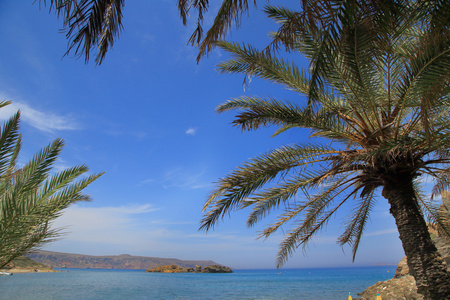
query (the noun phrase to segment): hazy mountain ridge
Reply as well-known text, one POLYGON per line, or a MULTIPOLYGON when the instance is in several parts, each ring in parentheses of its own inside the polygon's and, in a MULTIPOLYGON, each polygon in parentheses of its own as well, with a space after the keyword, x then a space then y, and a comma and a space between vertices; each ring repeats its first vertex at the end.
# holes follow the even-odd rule
POLYGON ((187 268, 189 267, 193 268, 197 265, 205 266, 218 264, 216 262, 209 260, 183 260, 171 258, 146 257, 142 256, 133 256, 126 254, 119 255, 97 256, 78 254, 64 253, 40 250, 25 255, 38 262, 47 265, 53 268, 75 268, 110 269, 147 269, 159 266, 172 264, 187 268))

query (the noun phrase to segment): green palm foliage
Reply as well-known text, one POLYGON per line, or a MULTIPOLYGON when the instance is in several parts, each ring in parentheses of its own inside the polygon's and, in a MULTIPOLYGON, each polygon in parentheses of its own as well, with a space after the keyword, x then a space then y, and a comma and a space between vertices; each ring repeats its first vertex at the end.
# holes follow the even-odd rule
MULTIPOLYGON (((21 138, 18 130, 20 113, 18 112, 2 127, 0 138, 0 269, 15 258, 35 247, 51 241, 59 235, 59 230, 49 228, 53 220, 61 215, 62 211, 72 203, 89 200, 88 196, 81 193, 83 189, 98 178, 101 174, 82 176, 88 171, 88 167, 84 165, 75 167, 56 173, 52 173, 52 166, 57 159, 64 144, 61 139, 57 139, 38 153, 23 167, 17 168, 17 161, 21 145, 21 138)), ((6 106, 9 102, 1 102, 0 107, 6 106)))
POLYGON ((242 73, 248 76, 256 76, 284 86, 305 96, 303 103, 253 96, 232 99, 216 108, 218 112, 239 110, 233 125, 247 131, 269 126, 277 126, 276 135, 293 128, 310 128, 310 137, 322 137, 319 141, 284 146, 252 159, 220 180, 204 206, 205 214, 201 222, 201 229, 209 230, 223 217, 237 209, 252 208, 246 225, 253 226, 274 210, 282 210, 275 222, 264 229, 260 236, 266 238, 279 231, 282 226, 291 226, 281 244, 276 263, 280 267, 299 246, 305 247, 346 202, 352 202, 353 208, 344 221, 344 231, 338 239, 338 244, 351 246, 354 258, 370 214, 380 194, 388 200, 397 225, 410 268, 416 280, 419 292, 432 299, 446 299, 450 293, 450 278, 429 236, 424 217, 430 217, 443 230, 445 225, 438 216, 438 204, 424 197, 419 179, 425 175, 435 180, 432 196, 438 195, 450 185, 450 36, 448 24, 450 13, 450 4, 443 1, 441 5, 409 1, 386 2, 394 5, 380 6, 381 2, 373 0, 372 6, 358 1, 324 1, 337 5, 328 7, 334 17, 305 23, 305 14, 280 7, 268 6, 265 10, 270 17, 281 24, 280 30, 273 34, 275 47, 283 46, 308 58, 312 64, 308 70, 301 69, 295 63, 276 57, 269 47, 262 52, 249 45, 218 41, 218 46, 231 54, 232 58, 219 65, 219 71, 227 73, 242 73))

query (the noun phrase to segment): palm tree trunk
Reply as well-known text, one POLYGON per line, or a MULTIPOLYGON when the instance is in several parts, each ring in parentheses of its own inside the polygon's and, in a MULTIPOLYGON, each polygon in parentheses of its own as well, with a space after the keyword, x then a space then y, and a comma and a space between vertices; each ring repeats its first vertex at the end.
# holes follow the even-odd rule
POLYGON ((382 194, 388 201, 390 205, 390 212, 395 219, 402 243, 404 251, 407 257, 407 262, 411 273, 415 278, 417 287, 420 294, 424 295, 425 299, 434 299, 439 300, 446 299, 450 299, 450 275, 429 234, 427 225, 420 210, 414 193, 412 176, 402 174, 389 179, 385 183, 382 194))

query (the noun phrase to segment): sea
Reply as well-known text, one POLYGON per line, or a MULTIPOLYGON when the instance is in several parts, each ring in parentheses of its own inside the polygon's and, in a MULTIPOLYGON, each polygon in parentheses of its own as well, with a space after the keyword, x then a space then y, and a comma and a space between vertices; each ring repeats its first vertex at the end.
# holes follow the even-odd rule
POLYGON ((11 276, 0 276, 0 299, 156 299, 277 299, 313 299, 317 300, 334 299, 348 299, 349 293, 356 299, 358 293, 379 281, 386 281, 394 276, 396 266, 373 266, 367 267, 290 269, 244 270, 234 270, 234 273, 218 274, 196 273, 147 273, 143 270, 68 269, 57 269, 61 272, 49 273, 18 273, 11 276))

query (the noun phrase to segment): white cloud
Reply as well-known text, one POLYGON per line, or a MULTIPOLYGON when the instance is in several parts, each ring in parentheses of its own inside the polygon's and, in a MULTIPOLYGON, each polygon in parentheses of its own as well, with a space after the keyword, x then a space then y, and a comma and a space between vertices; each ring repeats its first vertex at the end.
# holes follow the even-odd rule
POLYGON ((73 205, 66 210, 61 217, 57 218, 53 226, 55 228, 63 228, 67 233, 63 238, 82 243, 89 243, 91 242, 109 244, 132 244, 136 242, 136 238, 142 233, 142 229, 134 223, 136 215, 150 213, 159 210, 146 203, 145 205, 135 205, 115 207, 101 207, 97 208, 89 207, 84 207, 80 205, 73 205))
MULTIPOLYGON (((68 227, 69 233, 60 240, 45 247, 47 250, 63 252, 96 255, 116 255, 125 253, 135 255, 162 257, 170 257, 182 259, 210 259, 222 264, 239 268, 275 268, 275 260, 283 235, 279 234, 266 240, 256 240, 254 232, 228 231, 217 230, 208 234, 198 233, 196 223, 179 220, 161 219, 161 214, 157 214, 158 209, 149 204, 144 205, 131 205, 116 207, 84 207, 80 205, 74 205, 67 209, 63 216, 56 220, 55 225, 68 227)), ((307 256, 302 255, 301 248, 289 261, 286 267, 330 266, 350 264, 352 256, 340 252, 340 246, 336 245, 336 237, 326 236, 314 239, 313 246, 314 250, 307 251, 307 256)), ((373 253, 365 254, 363 249, 359 253, 358 260, 359 264, 367 265, 374 262, 373 253)), ((395 230, 386 230, 369 233, 365 236, 388 234, 395 230)), ((396 255, 402 257, 402 253, 396 255)))
POLYGON ((171 188, 192 189, 196 189, 211 188, 212 184, 210 181, 205 182, 203 178, 206 173, 205 170, 196 171, 196 172, 181 167, 179 168, 175 168, 168 170, 162 175, 155 179, 150 178, 143 180, 136 186, 140 186, 150 184, 156 184, 161 186, 166 189, 171 188))
POLYGON ((187 129, 185 133, 188 135, 195 135, 197 130, 196 128, 189 127, 191 128, 187 129))
POLYGON ((80 128, 71 118, 67 116, 63 116, 48 112, 39 111, 35 109, 24 103, 14 102, 9 105, 0 109, 0 120, 7 120, 20 109, 21 115, 21 120, 26 123, 40 130, 47 132, 51 132, 55 130, 74 130, 80 128))

